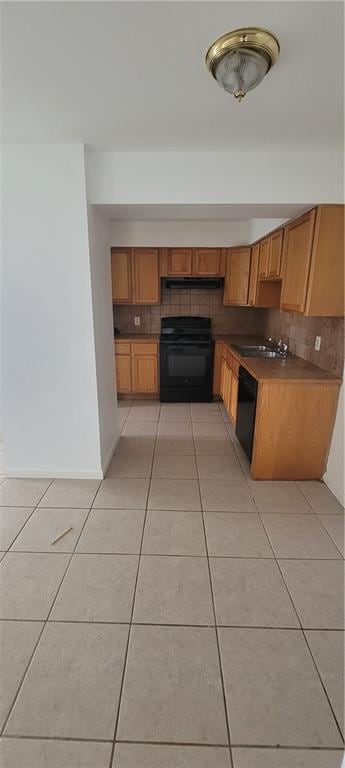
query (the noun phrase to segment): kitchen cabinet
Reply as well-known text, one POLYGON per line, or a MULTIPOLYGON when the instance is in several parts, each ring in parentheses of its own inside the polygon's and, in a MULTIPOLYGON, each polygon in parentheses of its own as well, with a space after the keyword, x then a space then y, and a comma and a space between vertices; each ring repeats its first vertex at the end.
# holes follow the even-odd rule
POLYGON ((316 214, 315 209, 287 225, 285 229, 284 249, 283 260, 284 258, 282 291, 281 296, 281 308, 287 310, 303 313, 305 307, 312 249, 316 214))
POLYGON ((342 316, 344 312, 344 205, 319 205, 316 212, 315 226, 308 284, 304 315, 309 316, 342 316))
POLYGON ((268 278, 279 278, 281 275, 281 262, 282 256, 283 234, 283 228, 273 233, 270 238, 269 253, 268 278))
POLYGON ((130 303, 132 298, 131 260, 131 248, 111 248, 111 268, 112 290, 112 299, 114 303, 130 303))
POLYGON ((160 304, 159 251, 155 248, 111 248, 111 257, 112 299, 114 304, 160 304))
POLYGON ((251 247, 245 248, 229 249, 227 253, 226 261, 224 291, 224 297, 223 301, 224 305, 247 305, 248 297, 251 247))
POLYGON ((259 255, 260 247, 259 243, 252 247, 251 252, 250 278, 249 280, 248 303, 251 306, 255 306, 256 302, 257 285, 258 277, 259 255))
POLYGON ((230 418, 234 425, 236 425, 237 406, 238 392, 238 376, 232 370, 231 383, 231 388, 229 406, 229 414, 230 418))
POLYGON ((193 254, 193 275, 203 277, 221 276, 221 248, 195 248, 193 254))
POLYGON ((266 278, 268 274, 269 259, 270 249, 270 238, 268 237, 260 241, 259 260, 258 277, 259 279, 266 278))
POLYGON ((132 303, 137 304, 149 304, 151 305, 160 303, 159 254, 158 248, 134 248, 132 254, 132 280, 133 284, 132 297, 132 303))
POLYGON ((156 394, 158 390, 158 343, 145 340, 129 341, 131 340, 116 340, 115 345, 116 369, 117 391, 121 394, 156 394))
POLYGON ((192 248, 169 248, 167 255, 167 276, 192 276, 192 248))
POLYGON ((121 394, 126 394, 132 391, 131 359, 130 343, 118 341, 120 342, 115 342, 115 360, 116 378, 117 392, 121 394))

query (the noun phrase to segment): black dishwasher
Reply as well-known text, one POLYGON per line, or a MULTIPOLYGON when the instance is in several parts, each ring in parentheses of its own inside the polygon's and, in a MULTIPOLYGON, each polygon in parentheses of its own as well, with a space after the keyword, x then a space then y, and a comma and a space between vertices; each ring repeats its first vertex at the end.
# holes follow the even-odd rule
POLYGON ((239 374, 238 401, 237 404, 236 430, 236 435, 250 462, 252 457, 253 439, 254 434, 257 392, 257 381, 240 365, 239 374))

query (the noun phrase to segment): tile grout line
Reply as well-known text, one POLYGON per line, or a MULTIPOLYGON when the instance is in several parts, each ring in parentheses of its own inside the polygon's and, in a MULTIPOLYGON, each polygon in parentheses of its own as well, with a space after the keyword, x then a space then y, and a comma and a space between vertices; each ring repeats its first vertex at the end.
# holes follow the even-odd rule
MULTIPOLYGON (((138 562, 133 594, 131 613, 130 617, 127 640, 124 658, 122 674, 119 694, 117 712, 115 722, 109 765, 110 768, 114 765, 114 758, 120 714, 127 663, 132 625, 133 627, 133 619, 136 595, 139 576, 145 530, 149 501, 155 451, 157 441, 158 429, 158 422, 155 435, 151 466, 151 472, 149 480, 146 499, 144 519, 138 557, 138 562)), ((159 406, 159 417, 161 412, 161 406, 159 406)))
MULTIPOLYGON (((62 577, 45 620, 43 620, 43 625, 33 649, 18 687, 7 716, 4 721, 0 734, 2 736, 11 716, 30 668, 35 655, 40 643, 44 631, 47 625, 50 616, 63 583, 73 557, 74 553, 91 511, 93 503, 95 499, 102 481, 99 481, 97 489, 95 493, 90 507, 80 531, 76 539, 74 547, 71 553, 62 577)), ((43 498, 44 494, 43 495, 40 500, 43 498)))
MULTIPOLYGON (((29 516, 26 520, 23 525, 20 529, 17 534, 14 538, 10 545, 5 551, 6 554, 10 551, 13 545, 22 531, 33 515, 34 513, 37 509, 40 503, 44 496, 51 486, 54 480, 54 477, 50 482, 46 489, 37 502, 29 516)), ((15 507, 1 507, 6 509, 17 508, 15 507)), ((27 507, 16 507, 25 509, 27 507)))
MULTIPOLYGON (((225 690, 225 686, 221 655, 216 613, 215 602, 211 572, 205 523, 203 506, 201 494, 199 472, 197 462, 196 460, 198 481, 198 486, 201 510, 202 519, 205 543, 206 555, 209 579, 214 622, 214 626, 216 641, 220 676, 222 691, 223 703, 228 739, 228 743, 230 763, 231 768, 234 766, 231 744, 231 739, 230 722, 225 690)), ((193 436, 194 448, 195 450, 195 444, 194 433, 193 436)))
MULTIPOLYGON (((308 642, 302 622, 296 607, 291 593, 285 578, 278 559, 274 552, 275 560, 291 602, 299 624, 300 629, 311 658, 312 662, 317 674, 320 683, 325 695, 335 722, 336 727, 340 735, 342 741, 344 744, 344 738, 336 716, 329 696, 315 660, 308 642)), ((257 506, 260 518, 261 520, 261 514, 257 506)), ((253 503, 256 505, 255 498, 253 503)), ((340 560, 335 561, 340 563, 340 560)))

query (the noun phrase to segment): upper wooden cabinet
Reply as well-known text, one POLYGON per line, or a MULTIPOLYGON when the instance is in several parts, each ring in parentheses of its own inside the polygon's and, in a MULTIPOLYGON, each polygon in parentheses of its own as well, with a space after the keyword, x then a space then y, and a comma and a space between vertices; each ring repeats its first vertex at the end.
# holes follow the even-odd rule
POLYGON ((342 316, 344 312, 344 205, 322 205, 317 208, 309 277, 306 300, 305 310, 304 314, 310 316, 342 316))
POLYGON ((270 238, 269 253, 268 276, 270 278, 279 278, 281 275, 282 249, 283 245, 283 228, 273 233, 270 238))
POLYGON ((251 258, 250 275, 248 297, 248 304, 251 306, 255 306, 256 302, 257 285, 258 275, 259 258, 260 244, 258 243, 252 247, 251 252, 251 258))
POLYGON ((221 249, 215 248, 195 248, 193 254, 193 275, 200 276, 217 276, 221 274, 221 249))
POLYGON ((167 255, 167 274, 170 276, 192 276, 192 248, 169 248, 167 255))
POLYGON ((160 304, 159 250, 154 248, 111 248, 111 257, 112 297, 114 303, 121 304, 160 304))
POLYGON ((308 282, 312 249, 316 214, 315 209, 287 225, 285 229, 284 250, 283 283, 281 297, 281 308, 287 310, 303 313, 305 308, 308 282))
POLYGON ((269 237, 260 241, 259 261, 258 276, 259 279, 267 277, 268 273, 269 262, 270 246, 270 239, 269 237))
POLYGON ((250 265, 251 248, 228 249, 226 260, 224 294, 224 299, 223 303, 227 305, 231 304, 236 305, 247 305, 248 301, 248 293, 250 265))
POLYGON ((155 248, 134 248, 132 255, 132 281, 133 285, 132 298, 132 303, 137 304, 160 304, 160 298, 159 261, 159 251, 155 248))
POLYGON ((112 296, 113 302, 120 303, 130 303, 132 295, 131 264, 131 248, 111 248, 111 266, 112 288, 112 296))

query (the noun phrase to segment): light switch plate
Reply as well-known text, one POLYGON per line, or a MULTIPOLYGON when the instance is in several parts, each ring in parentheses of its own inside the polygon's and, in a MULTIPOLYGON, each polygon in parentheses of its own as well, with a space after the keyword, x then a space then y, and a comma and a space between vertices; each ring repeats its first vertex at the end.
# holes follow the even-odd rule
POLYGON ((321 342, 321 336, 316 336, 315 339, 315 343, 314 347, 316 351, 318 351, 320 350, 321 342))
POLYGON ((135 316, 134 319, 134 325, 136 326, 140 326, 141 322, 140 316, 135 316))

